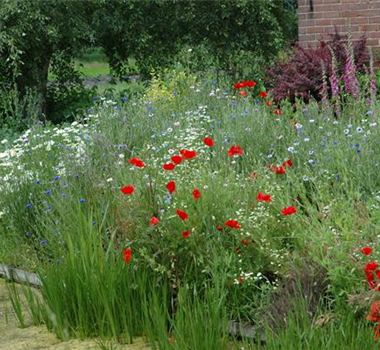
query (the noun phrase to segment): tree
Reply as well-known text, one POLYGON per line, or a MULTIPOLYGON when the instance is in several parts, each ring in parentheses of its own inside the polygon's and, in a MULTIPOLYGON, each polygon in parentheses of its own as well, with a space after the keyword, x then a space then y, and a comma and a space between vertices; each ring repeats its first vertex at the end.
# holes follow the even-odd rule
POLYGON ((50 70, 57 78, 58 83, 67 88, 79 83, 79 78, 73 67, 73 58, 80 52, 84 45, 88 44, 93 36, 91 25, 91 14, 97 2, 91 1, 69 1, 57 0, 53 1, 33 0, 2 0, 0 11, 0 84, 9 86, 17 89, 21 96, 25 94, 28 89, 32 89, 38 92, 39 108, 41 113, 47 114, 48 75, 50 70))
POLYGON ((135 58, 142 73, 147 74, 154 68, 169 66, 175 59, 183 45, 189 45, 195 48, 201 45, 208 48, 208 52, 214 57, 220 69, 229 70, 235 69, 234 59, 238 61, 240 53, 269 59, 275 55, 290 34, 289 26, 289 19, 294 20, 294 7, 289 10, 289 0, 285 3, 281 0, 215 0, 205 1, 191 0, 187 1, 177 0, 116 0, 110 1, 102 0, 103 6, 97 14, 95 21, 99 40, 110 60, 111 67, 116 74, 122 76, 125 72, 125 64, 131 56, 135 58))

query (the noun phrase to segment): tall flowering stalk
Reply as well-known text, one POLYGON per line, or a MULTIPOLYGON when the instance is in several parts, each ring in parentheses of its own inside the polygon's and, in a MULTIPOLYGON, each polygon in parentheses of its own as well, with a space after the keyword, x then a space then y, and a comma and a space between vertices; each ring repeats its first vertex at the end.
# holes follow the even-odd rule
POLYGON ((328 103, 329 98, 328 93, 328 85, 326 73, 325 64, 323 60, 321 61, 322 77, 322 87, 321 91, 322 99, 322 104, 327 107, 329 106, 329 101, 328 103))
POLYGON ((329 48, 331 55, 331 73, 330 82, 333 100, 335 100, 335 111, 336 115, 340 115, 340 107, 339 94, 340 90, 339 86, 339 82, 337 74, 337 62, 335 54, 330 45, 329 48))
POLYGON ((350 30, 349 34, 348 43, 345 48, 346 50, 346 60, 344 76, 343 77, 345 85, 345 89, 347 93, 351 93, 355 98, 359 98, 359 85, 356 74, 356 68, 354 60, 354 53, 352 39, 352 33, 350 30))
POLYGON ((376 92, 376 86, 374 76, 373 57, 373 53, 371 48, 369 49, 370 61, 370 89, 371 101, 373 101, 375 100, 376 92))

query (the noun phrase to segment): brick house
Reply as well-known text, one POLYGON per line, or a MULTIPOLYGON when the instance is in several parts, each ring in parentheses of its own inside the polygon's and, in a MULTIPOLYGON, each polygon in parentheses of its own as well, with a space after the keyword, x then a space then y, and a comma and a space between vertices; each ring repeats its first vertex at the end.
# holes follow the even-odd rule
POLYGON ((298 0, 299 38, 299 42, 304 46, 311 47, 316 45, 320 39, 325 40, 329 38, 329 34, 335 32, 335 25, 340 33, 347 33, 349 27, 351 27, 354 40, 365 34, 367 38, 368 45, 374 47, 379 53, 380 49, 380 0, 298 0))

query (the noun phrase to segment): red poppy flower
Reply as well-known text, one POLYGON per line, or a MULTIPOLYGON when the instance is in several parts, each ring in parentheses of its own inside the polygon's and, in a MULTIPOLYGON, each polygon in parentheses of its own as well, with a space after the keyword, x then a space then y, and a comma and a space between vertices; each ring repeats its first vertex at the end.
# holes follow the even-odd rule
POLYGON ((175 165, 171 163, 167 163, 163 165, 163 169, 166 170, 170 171, 174 169, 175 167, 175 165))
POLYGON ((191 159, 195 157, 196 155, 197 157, 197 153, 194 151, 183 149, 184 150, 180 150, 181 156, 182 154, 183 159, 191 159))
POLYGON ((259 94, 259 96, 263 98, 267 98, 268 97, 268 93, 264 91, 260 91, 259 94))
POLYGON ((369 313, 365 319, 368 321, 375 322, 376 322, 376 323, 380 321, 380 315, 379 315, 375 313, 371 312, 372 313, 369 313))
POLYGON ((239 95, 243 97, 247 97, 248 93, 244 90, 240 90, 238 93, 239 95))
POLYGON ((180 210, 176 210, 177 215, 183 220, 186 221, 188 220, 188 214, 184 211, 180 210))
POLYGON ((227 220, 229 221, 225 222, 225 226, 227 226, 231 228, 238 229, 242 228, 241 227, 237 221, 233 220, 227 220))
POLYGON ((150 221, 150 225, 153 226, 159 224, 159 219, 157 217, 153 216, 150 221))
POLYGON ((285 168, 284 166, 276 167, 278 166, 273 165, 269 165, 268 168, 277 174, 284 174, 286 173, 285 168))
POLYGON ((367 256, 371 254, 372 252, 372 248, 370 247, 364 247, 359 250, 363 253, 363 254, 367 256))
POLYGON ((289 207, 284 208, 281 212, 282 214, 283 215, 291 215, 297 212, 297 209, 295 207, 291 206, 289 207))
POLYGON ((192 193, 195 200, 197 200, 201 197, 201 193, 200 190, 196 189, 194 189, 192 193))
POLYGON ((273 111, 273 114, 277 115, 281 115, 282 114, 282 110, 281 109, 277 109, 273 111))
POLYGON ((223 227, 219 225, 217 225, 216 228, 218 231, 223 232, 223 227))
POLYGON ((178 165, 179 164, 182 162, 182 157, 178 155, 173 156, 171 158, 172 162, 178 165))
POLYGON ((171 195, 175 190, 176 188, 176 185, 174 181, 170 181, 166 184, 166 188, 171 195))
POLYGON ((378 263, 374 262, 370 262, 366 264, 366 266, 365 270, 368 271, 375 271, 378 267, 378 263))
POLYGON ((182 231, 182 235, 184 238, 188 238, 190 234, 190 230, 186 230, 188 231, 182 231))
POLYGON ((259 192, 256 197, 255 199, 259 201, 267 202, 268 203, 272 201, 271 197, 272 197, 271 195, 267 195, 261 192, 259 192))
POLYGON ((379 279, 380 275, 380 271, 378 269, 377 271, 378 265, 376 262, 371 262, 367 264, 366 265, 365 271, 366 277, 366 279, 369 285, 369 288, 372 290, 376 288, 378 284, 376 280, 375 281, 374 273, 376 273, 376 275, 379 279))
POLYGON ((128 163, 135 165, 137 167, 141 168, 145 166, 144 162, 141 159, 137 158, 132 158, 128 160, 128 163))
POLYGON ((270 100, 268 100, 266 101, 265 102, 268 107, 270 107, 272 106, 272 102, 270 100))
POLYGON ((257 83, 253 81, 243 81, 244 86, 247 87, 253 87, 251 88, 255 87, 255 86, 257 83))
POLYGON ((242 146, 235 145, 237 146, 233 145, 230 149, 227 154, 228 157, 233 157, 235 155, 243 155, 244 153, 244 152, 241 147, 242 146))
POLYGON ((378 289, 379 290, 380 290, 380 286, 379 288, 378 286, 378 282, 379 281, 375 280, 374 272, 376 275, 377 279, 379 279, 380 277, 380 272, 379 270, 373 271, 369 270, 365 270, 366 278, 367 281, 370 289, 373 290, 378 287, 378 289))
POLYGON ((214 140, 212 138, 206 137, 207 138, 203 138, 205 139, 203 140, 206 145, 210 147, 214 147, 214 140))
POLYGON ((376 325, 374 328, 375 337, 374 339, 376 343, 380 337, 380 324, 376 325))
POLYGON ((280 166, 282 167, 277 167, 275 171, 276 174, 285 174, 286 172, 284 166, 280 166))
POLYGON ((129 195, 133 194, 133 193, 135 190, 133 186, 134 185, 129 185, 124 187, 123 186, 120 190, 123 194, 127 194, 129 195))
POLYGON ((123 252, 124 259, 127 264, 130 263, 130 262, 132 258, 132 250, 128 248, 127 250, 126 248, 123 252))
POLYGON ((244 87, 244 84, 241 82, 234 84, 233 87, 235 89, 239 89, 244 87))
POLYGON ((378 323, 380 320, 380 301, 374 301, 371 305, 371 311, 366 318, 366 320, 378 323))
POLYGON ((253 88, 256 84, 256 82, 252 81, 242 81, 244 82, 240 82, 233 85, 233 86, 234 89, 238 89, 246 87, 250 87, 253 88))
POLYGON ((287 167, 292 167, 293 163, 292 163, 291 159, 289 159, 285 161, 282 165, 284 167, 289 166, 287 167))

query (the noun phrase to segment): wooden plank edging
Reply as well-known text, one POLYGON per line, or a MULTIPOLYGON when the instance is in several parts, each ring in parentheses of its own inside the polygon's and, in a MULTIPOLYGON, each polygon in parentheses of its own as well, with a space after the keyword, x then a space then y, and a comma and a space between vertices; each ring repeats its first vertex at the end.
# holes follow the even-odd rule
POLYGON ((37 274, 33 273, 27 272, 21 269, 14 268, 10 266, 3 264, 0 263, 0 277, 2 277, 8 280, 13 281, 18 283, 29 284, 32 286, 36 287, 40 287, 42 284, 37 274))

